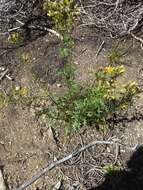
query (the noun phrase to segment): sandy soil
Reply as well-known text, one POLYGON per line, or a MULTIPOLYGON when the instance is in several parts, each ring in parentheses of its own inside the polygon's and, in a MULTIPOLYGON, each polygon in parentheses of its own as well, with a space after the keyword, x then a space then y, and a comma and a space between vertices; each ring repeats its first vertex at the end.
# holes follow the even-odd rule
MULTIPOLYGON (((103 136, 94 128, 85 130, 81 130, 80 134, 74 134, 69 138, 64 136, 63 130, 58 137, 58 141, 54 137, 53 132, 44 124, 38 121, 33 112, 33 110, 23 106, 17 106, 9 105, 9 106, 0 110, 0 165, 4 165, 4 173, 5 179, 10 189, 18 186, 31 177, 46 165, 56 159, 63 156, 84 144, 86 144, 97 139, 103 139, 103 136)), ((60 87, 57 87, 59 83, 62 85, 62 81, 57 75, 57 71, 61 66, 57 51, 59 45, 57 40, 47 35, 23 47, 19 48, 15 50, 11 50, 4 53, 0 50, 3 54, 0 57, 0 66, 5 66, 11 71, 11 75, 14 79, 14 81, 10 81, 5 78, 1 83, 1 87, 7 91, 13 84, 17 85, 26 86, 31 89, 31 94, 36 94, 41 90, 43 85, 55 90, 60 91, 60 87), (20 57, 23 52, 26 52, 30 54, 30 62, 26 64, 22 63, 20 57)), ((92 71, 109 64, 107 57, 107 52, 117 44, 117 40, 110 40, 96 34, 88 29, 74 31, 75 43, 76 45, 73 54, 73 61, 77 69, 77 80, 83 82, 92 80, 92 71), (105 45, 97 58, 96 57, 96 53, 103 40, 105 40, 105 45)), ((63 179, 65 184, 65 188, 69 189, 69 185, 74 183, 79 185, 81 189, 94 185, 100 177, 100 172, 91 173, 88 176, 87 172, 91 169, 89 166, 82 167, 81 163, 85 163, 90 160, 93 165, 100 164, 105 165, 112 162, 111 156, 104 156, 105 147, 100 146, 93 150, 94 161, 92 163, 91 156, 87 152, 74 160, 73 160, 70 167, 65 164, 55 169, 46 176, 43 177, 27 189, 35 190, 42 189, 51 190, 53 186, 60 180, 63 179), (82 158, 81 162, 78 161, 82 158)), ((137 112, 142 113, 143 109, 143 96, 140 96, 127 115, 129 121, 119 122, 113 131, 108 131, 104 138, 110 138, 112 137, 122 139, 122 142, 131 145, 142 144, 143 134, 143 118, 138 119, 136 115, 137 112), (133 116, 133 120, 129 119, 133 116)), ((123 80, 124 81, 136 79, 140 85, 143 85, 142 75, 143 63, 143 54, 139 43, 132 39, 128 39, 127 41, 120 41, 120 47, 129 48, 127 53, 121 60, 120 64, 124 64, 127 72, 123 80)), ((122 165, 130 154, 127 150, 120 158, 122 165)), ((110 146, 108 152, 113 151, 110 146)))

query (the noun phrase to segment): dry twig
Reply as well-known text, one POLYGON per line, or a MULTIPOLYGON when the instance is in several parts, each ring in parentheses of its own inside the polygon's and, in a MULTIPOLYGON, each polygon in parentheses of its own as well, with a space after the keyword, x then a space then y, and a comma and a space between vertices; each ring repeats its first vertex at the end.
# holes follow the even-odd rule
POLYGON ((0 81, 5 77, 8 72, 8 69, 7 69, 1 73, 0 77, 0 81))
POLYGON ((105 145, 111 145, 118 144, 118 146, 122 146, 127 149, 131 150, 135 150, 136 147, 130 147, 121 143, 113 141, 94 141, 84 146, 77 150, 65 157, 59 160, 54 162, 47 166, 42 170, 35 175, 29 180, 24 183, 19 187, 14 189, 15 190, 22 190, 26 188, 32 184, 37 180, 44 175, 49 171, 61 164, 73 158, 74 157, 87 149, 88 149, 96 145, 100 145, 98 144, 105 145))
POLYGON ((135 35, 136 34, 131 33, 131 35, 133 38, 141 43, 141 47, 143 50, 143 46, 142 48, 143 44, 143 39, 140 38, 135 35))
POLYGON ((143 1, 141 0, 132 1, 130 0, 102 0, 104 1, 98 0, 87 0, 89 1, 83 0, 79 0, 79 2, 81 6, 81 12, 82 26, 85 26, 90 25, 95 26, 95 27, 105 31, 106 32, 111 36, 109 37, 117 37, 130 34, 130 32, 136 31, 141 25, 142 27, 143 13, 143 1))
POLYGON ((95 58, 96 56, 96 60, 103 47, 105 43, 105 41, 103 41, 99 47, 96 53, 96 54, 95 58))

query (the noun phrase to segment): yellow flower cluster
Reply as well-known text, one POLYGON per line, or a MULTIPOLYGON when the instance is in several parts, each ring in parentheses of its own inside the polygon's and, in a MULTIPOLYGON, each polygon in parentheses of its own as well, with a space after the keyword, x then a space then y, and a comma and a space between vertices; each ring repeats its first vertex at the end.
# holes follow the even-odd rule
POLYGON ((1 108, 5 107, 11 103, 14 103, 18 101, 21 102, 24 100, 26 99, 24 98, 28 98, 28 93, 29 91, 27 87, 24 87, 16 86, 10 90, 9 94, 5 94, 1 89, 0 92, 0 108, 1 108))
POLYGON ((110 74, 121 74, 125 72, 125 69, 123 65, 121 66, 114 67, 112 66, 108 66, 104 68, 104 72, 110 74))
POLYGON ((131 92, 129 93, 133 95, 137 94, 137 93, 139 90, 137 83, 135 81, 131 81, 127 86, 126 89, 131 92))
POLYGON ((43 8, 47 13, 48 16, 52 17, 53 21, 54 21, 55 27, 58 32, 65 31, 70 31, 73 25, 74 19, 76 15, 77 15, 79 11, 76 4, 73 3, 73 0, 58 0, 60 1, 54 0, 52 1, 46 0, 45 1, 43 5, 43 8))
POLYGON ((24 52, 23 54, 22 52, 20 59, 21 57, 21 62, 25 64, 30 63, 31 59, 31 55, 28 53, 24 52))
POLYGON ((129 84, 129 86, 130 88, 135 87, 137 87, 137 85, 136 81, 131 81, 129 84))
POLYGON ((106 67, 104 69, 105 72, 110 74, 113 73, 114 69, 114 67, 110 66, 106 67))
POLYGON ((16 86, 14 90, 14 93, 17 95, 24 97, 28 95, 28 89, 29 88, 25 87, 16 86))
POLYGON ((15 33, 10 34, 8 38, 8 42, 12 44, 16 44, 18 42, 19 38, 19 33, 17 32, 13 32, 15 33))

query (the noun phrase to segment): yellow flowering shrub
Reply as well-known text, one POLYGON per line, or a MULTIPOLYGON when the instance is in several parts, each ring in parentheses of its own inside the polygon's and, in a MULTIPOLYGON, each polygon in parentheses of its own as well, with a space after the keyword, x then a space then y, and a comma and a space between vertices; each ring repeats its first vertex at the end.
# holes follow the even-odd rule
POLYGON ((46 0, 43 5, 43 9, 46 11, 48 16, 52 17, 53 20, 55 25, 55 29, 59 32, 62 33, 66 31, 69 32, 73 26, 74 19, 75 17, 78 13, 79 12, 78 9, 77 5, 75 4, 73 0, 46 0))
POLYGON ((116 76, 121 74, 125 72, 125 69, 123 65, 121 66, 114 67, 112 66, 108 66, 103 69, 104 72, 109 74, 114 75, 116 76))
POLYGON ((29 99, 29 91, 27 87, 24 87, 16 86, 14 87, 10 90, 8 94, 5 94, 1 89, 0 92, 0 108, 6 107, 8 105, 12 103, 16 104, 23 103, 27 102, 29 99))
POLYGON ((100 126, 100 130, 105 128, 102 126, 108 126, 108 119, 115 113, 127 108, 132 102, 134 98, 139 92, 137 84, 134 82, 130 82, 125 85, 119 82, 118 77, 122 75, 125 71, 125 68, 122 66, 113 67, 109 66, 99 70, 95 74, 95 78, 94 83, 86 87, 82 87, 74 81, 71 77, 67 84, 68 90, 63 96, 58 98, 50 107, 46 107, 40 111, 39 115, 46 117, 46 116, 54 121, 58 120, 63 121, 66 126, 66 130, 73 131, 77 131, 80 127, 89 125, 96 124, 96 126, 100 126))

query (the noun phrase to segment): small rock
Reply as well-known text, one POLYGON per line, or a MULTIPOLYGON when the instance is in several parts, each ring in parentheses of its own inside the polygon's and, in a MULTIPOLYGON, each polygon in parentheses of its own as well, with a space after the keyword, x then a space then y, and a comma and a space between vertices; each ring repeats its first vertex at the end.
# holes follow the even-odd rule
POLYGON ((79 64, 76 60, 74 63, 75 65, 79 65, 79 64))
POLYGON ((56 158, 54 154, 54 159, 53 159, 55 163, 57 160, 57 156, 56 158))
POLYGON ((57 86, 58 87, 62 87, 62 85, 58 83, 57 86))
POLYGON ((56 183, 52 190, 59 190, 61 188, 62 182, 60 181, 57 183, 56 183))
POLYGON ((111 151, 109 147, 107 147, 107 152, 110 153, 111 151))
POLYGON ((53 152, 55 152, 57 149, 57 144, 53 131, 51 127, 49 127, 47 131, 46 129, 46 131, 43 138, 46 138, 47 140, 48 146, 47 146, 43 149, 47 150, 47 147, 49 151, 49 149, 53 152))

